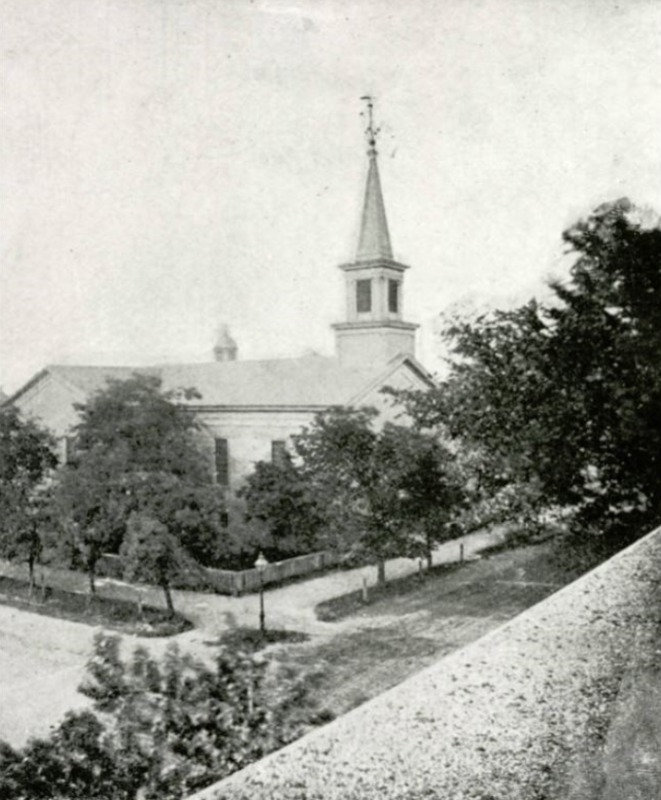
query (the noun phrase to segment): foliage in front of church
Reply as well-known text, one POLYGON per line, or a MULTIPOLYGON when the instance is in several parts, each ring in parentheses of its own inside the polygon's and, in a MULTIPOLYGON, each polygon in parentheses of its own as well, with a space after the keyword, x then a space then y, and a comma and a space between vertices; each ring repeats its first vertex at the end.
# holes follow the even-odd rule
POLYGON ((318 414, 311 425, 294 438, 294 456, 279 465, 258 464, 243 490, 248 516, 260 520, 274 538, 295 532, 302 541, 336 551, 346 557, 362 563, 377 563, 382 581, 385 577, 383 566, 386 559, 400 556, 428 557, 436 543, 462 535, 457 519, 467 500, 464 476, 455 457, 436 436, 389 423, 379 429, 376 424, 377 411, 370 409, 349 409, 337 408, 318 414))
POLYGON ((54 441, 50 434, 33 422, 22 420, 14 407, 4 407, 0 412, 0 517, 2 524, 0 531, 0 557, 24 560, 28 564, 31 587, 34 583, 35 567, 42 554, 45 545, 40 531, 47 517, 46 501, 43 489, 44 478, 58 465, 54 452, 54 441))
POLYGON ((19 751, 0 741, 0 796, 26 800, 74 800, 132 800, 136 798, 174 800, 222 778, 301 736, 306 731, 330 718, 314 697, 314 688, 321 673, 319 666, 296 670, 261 654, 220 649, 210 667, 170 646, 162 662, 154 660, 144 648, 137 648, 128 662, 121 659, 118 638, 99 633, 81 691, 93 700, 94 710, 73 712, 45 739, 33 739, 19 751))

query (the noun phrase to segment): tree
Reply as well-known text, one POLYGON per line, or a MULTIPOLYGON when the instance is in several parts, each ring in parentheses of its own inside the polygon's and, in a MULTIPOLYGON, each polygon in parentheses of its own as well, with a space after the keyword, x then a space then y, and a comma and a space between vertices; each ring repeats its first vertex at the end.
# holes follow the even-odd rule
POLYGON ((21 419, 16 408, 4 406, 0 411, 0 516, 1 522, 0 553, 4 558, 25 560, 28 564, 31 588, 34 583, 34 569, 42 553, 44 523, 46 519, 44 497, 45 481, 58 464, 54 451, 54 441, 50 434, 33 421, 21 419))
POLYGON ((437 437, 404 427, 393 427, 388 429, 395 445, 389 468, 399 470, 400 523, 409 533, 407 554, 415 557, 425 556, 431 568, 433 547, 438 543, 456 538, 464 533, 461 516, 470 496, 466 473, 459 458, 446 447, 437 437))
POLYGON ((576 454, 568 427, 572 422, 573 414, 555 413, 576 401, 566 396, 550 367, 551 361, 549 331, 541 308, 535 300, 513 311, 496 311, 471 320, 455 320, 444 332, 452 351, 450 374, 445 381, 425 393, 413 391, 395 393, 420 430, 439 430, 458 453, 473 494, 474 517, 488 521, 504 516, 529 524, 549 502, 539 479, 547 467, 568 463, 576 454))
POLYGON ((173 617, 175 612, 172 598, 171 587, 173 580, 187 565, 186 555, 178 539, 170 531, 168 526, 148 515, 134 512, 129 519, 127 526, 127 534, 120 550, 120 555, 124 565, 124 576, 131 581, 142 581, 154 583, 163 589, 169 614, 173 617))
POLYGON ((409 428, 388 423, 379 431, 375 425, 377 413, 374 409, 334 409, 317 415, 312 425, 295 438, 295 449, 301 461, 301 474, 310 487, 319 509, 323 509, 327 537, 341 549, 361 554, 376 561, 379 584, 385 582, 385 562, 387 558, 405 555, 429 553, 432 542, 448 535, 447 521, 463 497, 459 479, 452 466, 453 456, 435 440, 409 428))
POLYGON ((281 552, 291 552, 295 553, 308 552, 316 546, 323 521, 323 516, 299 467, 295 465, 291 457, 287 456, 281 463, 258 462, 238 494, 244 500, 247 520, 258 520, 265 530, 271 543, 281 552))
POLYGON ((90 578, 90 590, 94 594, 96 565, 103 551, 118 552, 126 536, 128 521, 134 513, 145 515, 167 527, 170 535, 176 537, 179 546, 200 563, 214 563, 219 557, 222 540, 221 517, 223 498, 212 480, 210 466, 199 445, 199 430, 194 418, 178 401, 192 395, 190 391, 162 392, 160 378, 137 374, 125 381, 109 381, 107 388, 92 396, 86 404, 76 405, 81 421, 76 427, 76 459, 60 471, 55 491, 56 503, 76 556, 83 564, 90 578))
POLYGON ((23 760, 21 754, 4 741, 0 741, 0 797, 15 798, 20 798, 23 780, 23 760))
POLYGON ((316 665, 305 669, 291 668, 270 657, 220 649, 212 666, 205 665, 171 645, 161 660, 155 660, 144 647, 137 648, 128 660, 121 659, 119 637, 98 633, 80 691, 93 701, 94 709, 69 714, 47 738, 32 739, 19 751, 0 741, 0 796, 27 800, 177 800, 224 777, 301 736, 312 727, 329 720, 329 714, 319 707, 313 693, 322 671, 316 665))
POLYGON ((24 800, 135 800, 138 787, 116 757, 103 724, 91 711, 69 713, 48 739, 33 739, 20 751, 15 751, 5 743, 0 743, 0 796, 24 800))
POLYGON ((482 454, 484 470, 493 493, 507 485, 524 486, 537 510, 559 505, 570 512, 575 529, 610 533, 623 544, 632 533, 661 522, 661 485, 657 479, 661 438, 661 227, 626 200, 600 206, 586 219, 569 228, 562 236, 574 258, 568 283, 551 282, 555 302, 546 306, 533 302, 511 312, 498 312, 452 325, 446 333, 453 349, 450 377, 442 386, 424 396, 405 392, 401 398, 420 426, 442 424, 450 434, 482 454))
POLYGON ((156 662, 143 647, 136 649, 128 665, 120 659, 117 638, 101 634, 95 639, 95 652, 88 665, 88 676, 81 689, 109 719, 108 730, 116 762, 141 779, 144 796, 148 798, 179 798, 229 774, 296 738, 321 720, 312 693, 319 670, 292 670, 268 658, 222 649, 218 653, 211 668, 170 646, 162 663, 156 662))

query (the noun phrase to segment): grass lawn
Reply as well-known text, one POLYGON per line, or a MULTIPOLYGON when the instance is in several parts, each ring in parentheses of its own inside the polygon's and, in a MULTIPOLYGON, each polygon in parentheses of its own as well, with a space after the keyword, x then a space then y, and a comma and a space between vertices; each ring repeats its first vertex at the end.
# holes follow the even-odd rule
POLYGON ((249 652, 257 652, 274 643, 290 642, 299 643, 309 640, 309 636, 301 632, 281 630, 266 630, 262 634, 258 629, 243 627, 237 627, 222 633, 218 640, 205 643, 212 646, 223 646, 233 650, 241 650, 249 652))
POLYGON ((31 597, 28 582, 12 577, 0 576, 0 604, 40 614, 90 625, 107 627, 126 633, 132 633, 144 636, 167 636, 180 633, 193 627, 191 622, 178 613, 171 619, 164 610, 147 605, 138 608, 137 604, 128 600, 83 594, 49 586, 44 591, 36 586, 31 597))
POLYGON ((410 576, 400 581, 393 581, 379 597, 373 594, 369 605, 362 602, 360 592, 324 603, 317 609, 323 619, 339 619, 337 634, 325 640, 296 645, 282 645, 279 657, 294 663, 310 665, 323 661, 327 666, 326 675, 319 690, 331 712, 339 715, 393 686, 447 654, 479 638, 536 603, 577 577, 556 562, 549 543, 497 553, 473 562, 436 568, 422 577, 410 576))

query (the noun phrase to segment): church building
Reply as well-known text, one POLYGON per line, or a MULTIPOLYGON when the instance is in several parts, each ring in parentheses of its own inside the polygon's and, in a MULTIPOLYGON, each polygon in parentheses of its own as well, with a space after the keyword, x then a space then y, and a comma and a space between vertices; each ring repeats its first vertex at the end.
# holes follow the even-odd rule
POLYGON ((316 413, 333 406, 372 406, 379 409, 386 420, 395 413, 387 397, 382 392, 383 387, 425 389, 433 385, 431 377, 415 357, 416 325, 403 319, 404 281, 407 266, 393 259, 378 166, 375 134, 369 102, 368 171, 355 260, 341 265, 345 286, 346 306, 343 320, 333 325, 336 349, 334 357, 316 355, 268 360, 240 360, 237 345, 225 326, 220 330, 213 362, 145 367, 47 366, 9 399, 26 416, 35 418, 52 431, 60 441, 61 457, 65 460, 78 417, 73 404, 86 402, 92 394, 104 388, 108 379, 125 379, 135 373, 155 374, 161 377, 163 389, 196 388, 200 398, 186 402, 200 423, 213 454, 217 482, 233 493, 257 461, 279 458, 290 436, 312 421, 316 413))

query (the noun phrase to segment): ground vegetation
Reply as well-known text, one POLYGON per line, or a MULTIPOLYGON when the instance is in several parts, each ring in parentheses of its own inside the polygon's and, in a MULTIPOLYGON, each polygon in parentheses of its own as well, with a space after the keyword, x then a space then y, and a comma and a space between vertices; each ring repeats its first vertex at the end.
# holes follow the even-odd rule
POLYGON ((163 661, 157 661, 143 648, 138 648, 127 662, 121 656, 119 638, 99 633, 81 691, 93 701, 93 710, 71 713, 48 738, 31 740, 21 751, 0 743, 0 796, 10 796, 18 800, 70 800, 88 798, 99 800, 176 800, 235 771, 296 738, 311 727, 329 719, 313 698, 313 689, 321 671, 318 667, 302 669, 284 665, 262 655, 220 648, 211 667, 179 651, 175 645, 169 648, 163 661))

